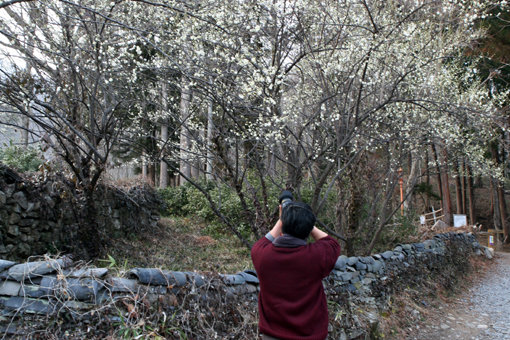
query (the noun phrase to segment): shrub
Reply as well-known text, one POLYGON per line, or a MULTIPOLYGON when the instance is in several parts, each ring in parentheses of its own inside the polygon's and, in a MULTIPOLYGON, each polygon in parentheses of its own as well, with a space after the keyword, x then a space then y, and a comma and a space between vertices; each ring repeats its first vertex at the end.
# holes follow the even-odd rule
POLYGON ((11 145, 0 149, 0 160, 5 164, 21 172, 33 171, 37 171, 39 167, 43 162, 40 152, 36 149, 32 147, 25 148, 11 145))

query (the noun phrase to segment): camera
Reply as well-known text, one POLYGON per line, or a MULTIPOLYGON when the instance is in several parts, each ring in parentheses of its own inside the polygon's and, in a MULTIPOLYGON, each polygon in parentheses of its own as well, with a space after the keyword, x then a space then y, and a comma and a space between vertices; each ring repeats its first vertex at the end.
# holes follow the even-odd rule
POLYGON ((283 190, 279 197, 279 202, 282 207, 282 209, 284 208, 293 201, 293 196, 291 192, 286 190, 283 190))

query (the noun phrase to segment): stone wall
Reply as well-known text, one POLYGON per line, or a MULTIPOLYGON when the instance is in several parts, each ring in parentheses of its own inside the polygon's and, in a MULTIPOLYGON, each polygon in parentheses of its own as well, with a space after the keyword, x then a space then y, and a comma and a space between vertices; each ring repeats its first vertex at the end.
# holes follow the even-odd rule
MULTIPOLYGON (((190 272, 180 272, 151 268, 134 268, 124 273, 114 272, 104 268, 90 268, 73 262, 66 258, 16 264, 9 261, 0 261, 0 331, 9 336, 30 337, 34 335, 52 337, 102 338, 110 336, 114 338, 130 338, 143 335, 160 336, 166 338, 211 339, 253 339, 257 338, 257 294, 259 289, 257 274, 251 270, 225 275, 190 272)), ((330 339, 365 339, 377 333, 377 325, 384 314, 391 310, 390 301, 394 295, 418 286, 423 280, 451 280, 466 271, 471 255, 490 255, 487 248, 480 246, 473 234, 459 233, 437 234, 433 239, 419 243, 399 245, 392 250, 366 257, 339 257, 330 276, 324 280, 330 312, 330 339)))
MULTIPOLYGON (((60 175, 23 177, 10 169, 0 164, 0 257, 5 259, 14 260, 25 259, 29 256, 59 251, 70 251, 75 244, 79 217, 83 195, 74 189, 68 179, 60 175)), ((95 192, 97 216, 96 220, 101 229, 100 234, 104 236, 104 240, 128 235, 155 226, 159 217, 158 209, 161 203, 152 188, 143 186, 121 189, 110 186, 100 185, 95 192)))

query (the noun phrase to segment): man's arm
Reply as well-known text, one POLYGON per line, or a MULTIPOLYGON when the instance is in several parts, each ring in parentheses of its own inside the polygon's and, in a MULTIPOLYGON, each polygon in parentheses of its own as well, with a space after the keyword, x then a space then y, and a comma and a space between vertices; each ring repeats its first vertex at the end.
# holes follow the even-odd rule
POLYGON ((328 236, 328 234, 326 233, 314 226, 310 234, 315 241, 316 241, 323 238, 328 236))
POLYGON ((279 219, 274 226, 266 236, 270 241, 272 241, 276 238, 280 236, 282 232, 282 223, 281 219, 279 219), (268 237, 269 236, 271 237, 268 237))

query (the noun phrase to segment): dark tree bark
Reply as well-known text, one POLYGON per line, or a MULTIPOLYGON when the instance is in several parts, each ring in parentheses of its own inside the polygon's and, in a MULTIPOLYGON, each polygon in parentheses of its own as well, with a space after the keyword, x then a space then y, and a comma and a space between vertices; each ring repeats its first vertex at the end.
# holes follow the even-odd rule
POLYGON ((471 174, 471 170, 469 164, 467 167, 466 165, 467 179, 467 196, 469 215, 469 220, 471 225, 475 225, 476 221, 475 222, 474 201, 474 200, 473 178, 471 174))

